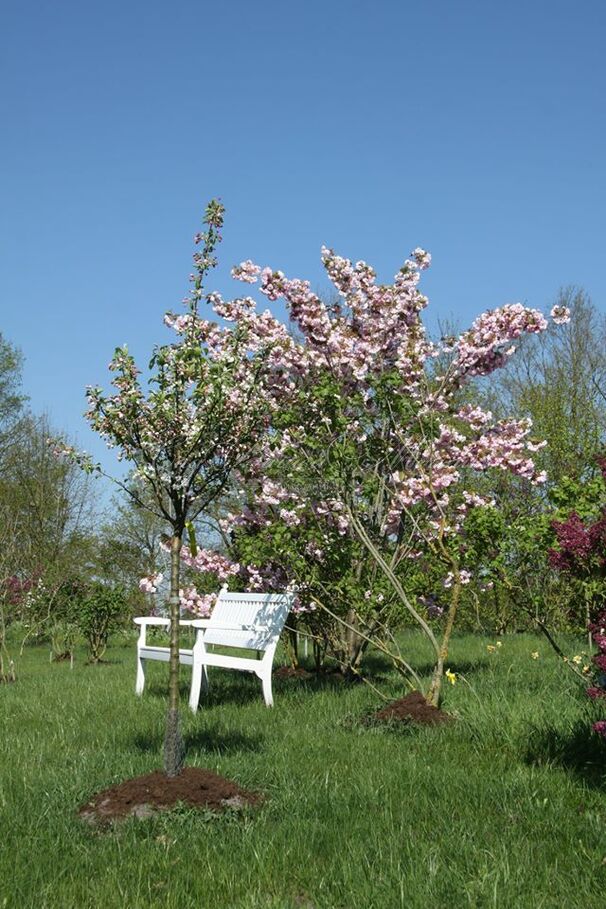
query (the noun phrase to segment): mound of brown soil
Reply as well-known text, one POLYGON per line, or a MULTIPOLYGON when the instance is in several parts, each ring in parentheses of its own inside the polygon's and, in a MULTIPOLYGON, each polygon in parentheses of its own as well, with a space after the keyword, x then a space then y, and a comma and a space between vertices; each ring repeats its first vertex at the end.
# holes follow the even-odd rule
POLYGON ((432 726, 446 723, 452 720, 451 716, 438 708, 428 704, 420 692, 414 691, 404 697, 393 702, 372 714, 368 719, 368 723, 391 723, 398 722, 432 726))
POLYGON ((235 783, 208 770, 188 766, 176 777, 170 778, 158 771, 128 780, 96 794, 91 800, 79 808, 78 815, 92 824, 103 823, 134 817, 141 819, 149 818, 159 811, 170 809, 180 803, 196 808, 223 811, 227 809, 258 805, 262 799, 259 795, 242 789, 235 783))

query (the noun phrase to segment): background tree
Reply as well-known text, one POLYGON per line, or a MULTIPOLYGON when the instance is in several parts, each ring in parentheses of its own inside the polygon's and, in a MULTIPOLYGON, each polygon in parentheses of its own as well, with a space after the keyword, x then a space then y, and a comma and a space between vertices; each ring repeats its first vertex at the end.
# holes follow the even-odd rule
POLYGON ((128 591, 119 585, 93 580, 88 583, 81 585, 70 599, 68 615, 74 625, 86 639, 90 663, 99 663, 106 650, 110 634, 125 626, 128 619, 128 591))
POLYGON ((3 537, 0 559, 0 606, 5 648, 10 628, 19 629, 22 642, 33 637, 40 639, 51 634, 51 626, 62 620, 65 596, 76 581, 85 575, 87 563, 94 548, 92 541, 95 513, 90 481, 74 464, 57 462, 46 443, 53 430, 47 418, 24 414, 14 421, 2 452, 0 480, 0 520, 3 537))
POLYGON ((14 614, 15 600, 20 595, 11 580, 16 574, 15 569, 20 553, 16 532, 18 516, 11 508, 11 504, 5 493, 6 482, 4 478, 5 468, 4 460, 7 446, 14 442, 12 431, 21 413, 25 398, 21 391, 22 357, 18 350, 0 334, 0 682, 12 681, 16 678, 14 662, 7 647, 7 631, 14 614))
POLYGON ((139 501, 145 501, 146 491, 141 483, 133 483, 136 499, 124 492, 114 496, 100 530, 97 549, 93 560, 97 574, 102 578, 120 584, 129 589, 139 589, 139 581, 144 576, 151 576, 162 570, 166 559, 166 551, 163 545, 166 535, 166 522, 153 512, 153 502, 149 502, 147 507, 140 506, 139 501))
POLYGON ((570 287, 561 290, 555 304, 571 310, 571 322, 538 335, 524 336, 516 342, 517 350, 502 370, 475 384, 476 401, 500 418, 513 411, 532 420, 534 433, 546 443, 534 456, 537 466, 546 472, 547 482, 539 488, 503 472, 484 479, 479 492, 495 499, 500 507, 490 516, 476 515, 466 528, 467 568, 475 564, 486 585, 470 588, 479 601, 482 614, 493 619, 498 629, 527 627, 529 622, 552 635, 559 631, 579 632, 587 626, 587 612, 570 579, 554 571, 546 555, 555 542, 552 520, 563 521, 575 506, 588 517, 601 479, 595 455, 602 450, 606 428, 605 378, 606 374, 606 322, 582 289, 570 287))
POLYGON ((0 460, 1 460, 5 447, 11 440, 11 433, 23 412, 23 408, 26 398, 21 389, 23 358, 21 352, 0 334, 0 460))
POLYGON ((597 310, 584 290, 574 287, 561 289, 555 304, 571 311, 571 321, 557 330, 553 327, 539 335, 520 338, 515 355, 499 373, 492 376, 488 390, 489 404, 498 416, 514 411, 533 420, 534 432, 548 443, 537 456, 537 463, 547 472, 550 484, 557 484, 564 476, 577 480, 589 469, 595 473, 595 456, 601 451, 606 433, 606 317, 597 310))

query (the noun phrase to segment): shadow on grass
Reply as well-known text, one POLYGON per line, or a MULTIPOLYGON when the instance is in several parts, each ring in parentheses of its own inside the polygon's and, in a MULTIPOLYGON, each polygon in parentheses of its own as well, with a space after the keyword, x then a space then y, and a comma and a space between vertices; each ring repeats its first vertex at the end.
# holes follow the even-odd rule
POLYGON ((295 691, 306 691, 311 694, 322 691, 329 691, 337 694, 346 692, 352 688, 363 684, 366 679, 374 685, 379 685, 385 683, 389 680, 387 676, 377 674, 366 671, 367 667, 363 667, 362 677, 358 676, 346 677, 335 668, 324 669, 318 673, 309 669, 309 677, 273 678, 273 690, 278 696, 289 694, 295 691))
MULTIPOLYGON (((87 668, 102 668, 106 666, 111 666, 120 665, 126 662, 122 659, 113 658, 109 659, 87 660, 80 664, 87 668)), ((53 663, 65 662, 69 661, 69 655, 67 658, 63 657, 59 660, 53 660, 53 663)))
POLYGON ((577 721, 573 728, 563 729, 552 726, 535 729, 530 735, 524 757, 525 762, 530 765, 560 767, 580 779, 593 788, 606 790, 606 743, 591 729, 591 719, 577 721))
MULTIPOLYGON (((183 736, 186 752, 190 758, 196 752, 208 753, 229 754, 240 752, 257 752, 262 750, 263 739, 260 735, 225 729, 216 724, 212 725, 205 724, 203 728, 187 731, 183 736)), ((160 753, 163 743, 163 731, 136 735, 133 741, 136 749, 146 753, 160 753)))
MULTIPOLYGON (((468 675, 475 672, 481 672, 490 667, 490 662, 486 659, 482 658, 474 661, 464 660, 448 659, 445 664, 445 668, 456 673, 458 675, 468 675)), ((435 664, 431 663, 416 664, 412 661, 411 665, 420 677, 431 676, 435 668, 435 664)))
POLYGON ((366 653, 362 661, 362 667, 363 671, 373 677, 383 673, 389 673, 393 668, 388 658, 379 652, 375 651, 371 651, 370 653, 366 653))
MULTIPOLYGON (((230 704, 243 705, 262 699, 262 692, 260 680, 255 686, 255 679, 242 678, 237 680, 228 681, 217 678, 215 682, 211 679, 210 689, 208 693, 200 692, 200 709, 219 706, 223 704, 230 704)), ((145 687, 144 697, 148 696, 156 700, 165 701, 168 694, 168 684, 155 681, 145 687)), ((181 701, 188 701, 190 690, 189 679, 183 679, 179 686, 181 701)))

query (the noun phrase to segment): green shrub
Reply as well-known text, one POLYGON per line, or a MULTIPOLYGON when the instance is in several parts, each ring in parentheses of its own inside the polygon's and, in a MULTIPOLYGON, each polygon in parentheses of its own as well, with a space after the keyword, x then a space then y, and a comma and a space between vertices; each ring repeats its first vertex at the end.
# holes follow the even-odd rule
POLYGON ((97 581, 86 586, 71 602, 70 620, 84 637, 88 646, 90 662, 95 663, 100 661, 105 652, 110 635, 123 625, 129 612, 127 591, 120 586, 107 585, 97 581))

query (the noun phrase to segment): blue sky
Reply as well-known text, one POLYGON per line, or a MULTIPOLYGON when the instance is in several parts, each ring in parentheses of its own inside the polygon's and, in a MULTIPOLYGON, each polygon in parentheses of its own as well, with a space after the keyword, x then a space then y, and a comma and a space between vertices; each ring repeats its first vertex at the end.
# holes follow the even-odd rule
POLYGON ((228 2, 34 2, 4 0, 0 10, 0 182, 0 331, 23 350, 26 360, 24 380, 34 410, 45 410, 111 470, 113 459, 83 422, 84 386, 108 382, 107 364, 115 346, 126 342, 143 364, 155 343, 169 339, 161 321, 165 309, 176 308, 187 291, 193 238, 207 199, 220 195, 227 209, 225 237, 212 287, 232 296, 242 289, 229 278, 229 266, 247 257, 324 287, 319 252, 323 243, 352 258, 372 262, 382 280, 389 280, 413 247, 421 245, 433 252, 433 266, 424 281, 434 319, 453 316, 462 327, 482 310, 516 300, 548 308, 561 285, 582 284, 602 310, 606 307, 605 233, 606 177, 605 75, 606 3, 435 0, 431 2, 228 2))

